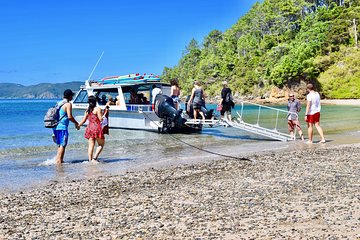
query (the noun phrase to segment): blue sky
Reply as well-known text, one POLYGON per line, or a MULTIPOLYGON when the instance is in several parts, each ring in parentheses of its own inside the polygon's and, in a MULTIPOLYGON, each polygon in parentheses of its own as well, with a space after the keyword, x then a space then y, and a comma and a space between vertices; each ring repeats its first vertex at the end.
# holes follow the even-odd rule
POLYGON ((188 43, 194 37, 200 44, 209 32, 215 29, 224 31, 231 27, 237 20, 249 10, 256 0, 158 0, 147 1, 143 0, 136 1, 104 0, 100 1, 90 0, 1 0, 0 5, 0 27, 1 31, 0 44, 1 51, 0 58, 0 83, 8 82, 29 85, 43 83, 56 83, 74 81, 86 81, 103 51, 105 53, 90 79, 97 79, 108 76, 132 73, 146 73, 161 74, 165 66, 172 67, 176 65, 188 43))

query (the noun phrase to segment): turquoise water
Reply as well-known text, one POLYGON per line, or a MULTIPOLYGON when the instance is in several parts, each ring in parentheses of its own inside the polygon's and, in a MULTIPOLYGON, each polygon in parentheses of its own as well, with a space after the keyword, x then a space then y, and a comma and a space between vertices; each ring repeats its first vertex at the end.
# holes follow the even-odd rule
MULTIPOLYGON (((304 148, 298 143, 285 143, 272 140, 233 128, 216 127, 203 129, 201 134, 180 134, 170 135, 153 132, 110 129, 110 135, 106 137, 106 144, 103 152, 100 157, 102 164, 92 165, 87 162, 87 140, 83 137, 84 127, 78 132, 71 123, 69 130, 70 134, 69 144, 66 150, 65 163, 61 169, 55 166, 56 147, 51 140, 52 130, 43 127, 43 118, 47 109, 55 104, 57 100, 0 100, 0 191, 8 192, 25 190, 54 181, 84 178, 102 175, 112 175, 127 171, 150 167, 157 167, 201 161, 208 161, 219 157, 214 154, 204 153, 196 148, 201 148, 215 153, 239 156, 247 153, 277 149, 304 148)), ((360 142, 360 106, 332 106, 322 106, 321 125, 330 144, 360 142)), ((261 111, 260 119, 258 115, 258 108, 248 106, 242 118, 248 122, 266 125, 270 128, 275 127, 282 131, 287 131, 286 116, 281 113, 277 116, 265 110, 261 111)), ((241 107, 237 105, 232 114, 236 115, 236 111, 241 112, 241 107)), ((216 105, 208 105, 208 108, 216 109, 216 105)), ((305 124, 302 120, 302 126, 306 133, 305 124)), ((276 107, 285 110, 284 106, 276 107)), ((315 140, 319 137, 315 133, 315 140)), ((300 120, 304 119, 301 113, 300 120)))

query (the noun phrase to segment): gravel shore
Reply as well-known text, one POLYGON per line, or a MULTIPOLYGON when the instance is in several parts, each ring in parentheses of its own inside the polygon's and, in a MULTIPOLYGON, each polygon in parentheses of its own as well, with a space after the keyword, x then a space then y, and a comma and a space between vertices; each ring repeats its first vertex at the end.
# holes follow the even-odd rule
POLYGON ((328 147, 326 145, 292 152, 275 152, 247 156, 252 161, 244 161, 233 159, 224 159, 205 163, 128 173, 118 176, 93 178, 94 179, 51 184, 45 187, 26 192, 0 195, 0 239, 310 239, 360 239, 360 144, 328 147))

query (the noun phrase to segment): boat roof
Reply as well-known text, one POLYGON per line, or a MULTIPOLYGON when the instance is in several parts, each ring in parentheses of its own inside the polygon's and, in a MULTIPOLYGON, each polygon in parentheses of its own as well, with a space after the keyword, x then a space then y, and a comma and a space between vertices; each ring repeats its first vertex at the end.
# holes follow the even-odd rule
POLYGON ((151 74, 142 74, 144 75, 136 74, 130 74, 126 75, 106 77, 99 80, 90 80, 85 82, 85 86, 83 87, 90 88, 108 88, 127 86, 156 84, 159 85, 171 86, 170 85, 169 83, 159 82, 162 80, 159 76, 151 74))

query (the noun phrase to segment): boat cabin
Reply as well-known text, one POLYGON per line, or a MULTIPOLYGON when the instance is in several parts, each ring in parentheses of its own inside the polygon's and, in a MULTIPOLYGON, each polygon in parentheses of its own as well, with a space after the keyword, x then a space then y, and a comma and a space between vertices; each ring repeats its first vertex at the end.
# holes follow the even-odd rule
POLYGON ((86 82, 84 87, 83 85, 80 90, 77 94, 73 102, 75 105, 80 106, 84 104, 84 106, 88 104, 88 96, 92 95, 96 97, 100 106, 105 105, 109 100, 112 107, 112 109, 124 110, 129 111, 152 111, 154 98, 153 93, 155 88, 159 88, 163 94, 170 95, 170 91, 171 85, 166 83, 155 82, 151 82, 131 84, 103 84, 103 85, 96 83, 86 82))

